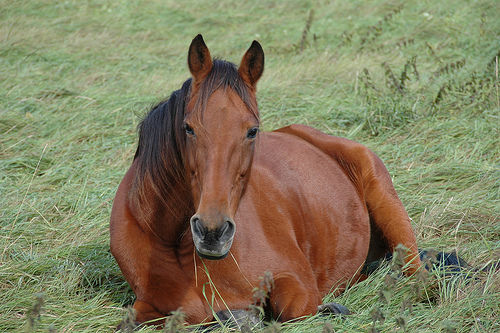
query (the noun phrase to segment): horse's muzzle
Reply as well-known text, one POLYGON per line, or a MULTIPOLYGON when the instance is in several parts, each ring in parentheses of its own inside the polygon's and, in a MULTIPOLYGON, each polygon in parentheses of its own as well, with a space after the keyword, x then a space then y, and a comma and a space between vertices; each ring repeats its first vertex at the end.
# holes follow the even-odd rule
POLYGON ((226 257, 232 245, 235 232, 235 224, 232 219, 226 218, 220 227, 210 229, 206 227, 204 222, 200 216, 196 214, 191 218, 190 222, 193 240, 197 253, 200 257, 212 260, 219 260, 226 257))

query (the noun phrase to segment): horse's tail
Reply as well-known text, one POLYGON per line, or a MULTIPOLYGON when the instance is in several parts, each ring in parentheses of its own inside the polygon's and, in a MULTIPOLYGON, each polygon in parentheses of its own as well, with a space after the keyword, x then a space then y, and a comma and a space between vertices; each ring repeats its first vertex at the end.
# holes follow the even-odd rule
MULTIPOLYGON (((483 272, 496 271, 500 269, 500 259, 487 264, 479 268, 474 268, 455 252, 449 252, 430 250, 419 250, 420 259, 428 271, 434 270, 438 270, 443 272, 445 276, 455 275, 467 272, 483 272)), ((387 253, 383 259, 365 263, 361 273, 367 275, 371 274, 385 262, 391 261, 393 257, 393 253, 387 253)))

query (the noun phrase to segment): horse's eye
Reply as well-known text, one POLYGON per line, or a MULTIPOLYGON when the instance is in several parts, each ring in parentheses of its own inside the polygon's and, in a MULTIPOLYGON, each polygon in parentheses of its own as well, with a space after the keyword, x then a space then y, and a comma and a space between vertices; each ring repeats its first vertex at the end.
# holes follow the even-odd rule
POLYGON ((193 128, 186 123, 184 124, 185 132, 189 135, 193 135, 195 134, 193 128))
POLYGON ((259 130, 257 127, 255 127, 248 130, 247 134, 247 138, 250 139, 254 139, 256 136, 259 130))

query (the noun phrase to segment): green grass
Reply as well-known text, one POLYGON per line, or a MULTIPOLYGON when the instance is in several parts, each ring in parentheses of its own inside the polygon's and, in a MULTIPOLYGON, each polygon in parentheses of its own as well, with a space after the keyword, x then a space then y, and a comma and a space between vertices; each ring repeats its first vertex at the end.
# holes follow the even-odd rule
MULTIPOLYGON (((190 40, 200 32, 214 55, 238 63, 253 39, 258 39, 266 52, 266 69, 259 85, 258 97, 264 128, 268 130, 292 123, 305 123, 332 134, 365 143, 385 161, 399 194, 413 220, 420 248, 455 249, 476 268, 500 256, 499 186, 500 172, 499 115, 499 82, 495 59, 500 50, 500 7, 497 1, 333 1, 266 1, 237 3, 233 1, 16 1, 0 0, 0 331, 108 332, 123 318, 123 307, 133 301, 133 295, 109 252, 108 222, 114 192, 133 156, 137 141, 135 128, 148 107, 167 96, 188 77, 186 58, 190 40), (33 310, 39 292, 43 294, 42 311, 33 310), (306 30, 310 10, 315 11, 306 30)), ((284 332, 323 332, 325 320, 335 331, 368 332, 372 327, 372 309, 379 308, 387 318, 374 327, 383 332, 399 331, 395 320, 403 316, 409 332, 492 332, 500 330, 500 279, 493 271, 471 282, 436 277, 435 287, 424 296, 416 295, 414 285, 424 282, 403 278, 390 291, 390 301, 382 302, 377 293, 385 287, 386 271, 382 270, 336 299, 356 314, 345 319, 313 317, 299 323, 281 325, 284 332), (400 308, 406 298, 413 304, 413 310, 400 308)))

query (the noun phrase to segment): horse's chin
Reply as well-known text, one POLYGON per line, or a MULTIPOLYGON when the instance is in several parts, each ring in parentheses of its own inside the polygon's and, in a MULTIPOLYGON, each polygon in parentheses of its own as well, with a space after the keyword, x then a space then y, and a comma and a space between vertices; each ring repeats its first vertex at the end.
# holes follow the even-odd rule
POLYGON ((229 253, 229 251, 226 252, 222 254, 215 253, 211 251, 209 252, 200 252, 197 248, 196 250, 196 254, 197 252, 198 256, 204 259, 213 260, 220 260, 226 258, 229 253))

